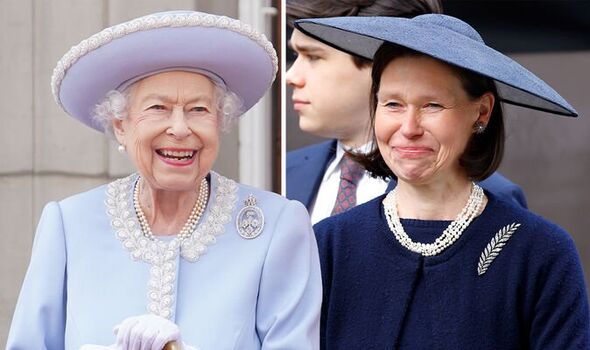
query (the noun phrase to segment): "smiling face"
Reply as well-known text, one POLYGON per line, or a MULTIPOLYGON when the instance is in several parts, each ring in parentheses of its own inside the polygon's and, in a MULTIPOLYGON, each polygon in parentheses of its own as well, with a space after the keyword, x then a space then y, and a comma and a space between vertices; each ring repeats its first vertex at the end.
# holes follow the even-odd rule
POLYGON ((490 92, 476 99, 470 98, 464 89, 458 76, 450 66, 432 58, 421 56, 402 56, 389 62, 381 76, 375 113, 375 134, 380 152, 388 166, 401 181, 418 184, 426 184, 434 182, 449 183, 466 180, 467 176, 458 161, 473 133, 473 126, 476 121, 488 123, 494 101, 494 96, 490 92))
POLYGON ((140 80, 131 88, 127 111, 128 116, 123 120, 114 120, 113 126, 117 140, 125 146, 130 157, 147 184, 154 189, 170 191, 194 191, 200 182, 210 171, 217 157, 219 148, 219 121, 215 98, 215 87, 209 78, 199 74, 179 71, 172 71, 153 75, 140 80))
POLYGON ((286 73, 286 82, 293 87, 293 94, 292 98, 295 111, 299 114, 299 126, 304 131, 318 136, 338 139, 349 145, 361 145, 367 142, 370 117, 369 96, 371 80, 369 66, 360 68, 355 65, 351 56, 322 43, 294 29, 290 40, 290 44, 298 57, 286 73))

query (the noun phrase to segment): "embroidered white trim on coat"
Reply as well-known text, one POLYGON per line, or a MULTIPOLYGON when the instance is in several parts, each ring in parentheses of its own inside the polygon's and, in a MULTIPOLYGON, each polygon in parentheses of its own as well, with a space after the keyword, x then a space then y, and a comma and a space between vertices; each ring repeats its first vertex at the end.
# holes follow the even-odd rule
POLYGON ((236 205, 238 188, 235 182, 211 171, 211 196, 210 201, 215 201, 206 210, 202 221, 190 238, 183 241, 176 237, 168 242, 148 239, 142 233, 137 219, 132 208, 133 186, 138 177, 137 173, 114 181, 107 186, 105 202, 108 214, 111 218, 111 225, 124 248, 129 251, 133 260, 140 260, 151 265, 148 286, 148 304, 147 308, 150 313, 171 319, 175 293, 174 288, 176 277, 176 259, 179 254, 187 261, 194 262, 206 252, 207 246, 214 244, 217 236, 223 234, 234 210, 236 205))
POLYGON ((215 179, 218 185, 215 189, 215 202, 211 207, 208 215, 204 216, 204 220, 189 239, 185 239, 181 244, 181 256, 188 261, 193 262, 197 261, 206 251, 206 247, 215 243, 216 239, 215 237, 225 232, 226 224, 231 221, 233 211, 236 206, 238 188, 236 182, 214 173, 212 173, 212 181, 215 174, 215 179))
POLYGON ((479 260, 478 265, 478 275, 481 276, 486 272, 490 265, 493 261, 498 255, 507 242, 513 234, 521 225, 520 223, 513 223, 500 229, 488 244, 485 249, 482 253, 479 260))

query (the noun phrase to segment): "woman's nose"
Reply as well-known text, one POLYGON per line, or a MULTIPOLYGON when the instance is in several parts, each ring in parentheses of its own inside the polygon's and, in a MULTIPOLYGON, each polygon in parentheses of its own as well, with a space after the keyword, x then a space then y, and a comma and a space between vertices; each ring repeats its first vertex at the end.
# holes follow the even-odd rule
POLYGON ((418 113, 412 109, 409 109, 405 114, 403 118, 402 124, 400 129, 403 135, 407 138, 414 138, 423 134, 424 130, 422 126, 420 117, 418 113))
POLYGON ((170 126, 167 131, 167 135, 168 134, 176 138, 181 139, 187 137, 191 132, 186 120, 183 108, 173 108, 170 118, 170 126))

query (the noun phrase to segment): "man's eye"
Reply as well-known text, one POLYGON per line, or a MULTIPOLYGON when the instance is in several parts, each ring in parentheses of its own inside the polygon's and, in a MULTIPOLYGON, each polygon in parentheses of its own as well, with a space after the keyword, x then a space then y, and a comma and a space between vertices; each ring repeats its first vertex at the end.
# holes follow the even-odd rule
POLYGON ((316 61, 320 59, 321 58, 320 56, 312 55, 307 55, 308 60, 314 62, 312 61, 316 61))

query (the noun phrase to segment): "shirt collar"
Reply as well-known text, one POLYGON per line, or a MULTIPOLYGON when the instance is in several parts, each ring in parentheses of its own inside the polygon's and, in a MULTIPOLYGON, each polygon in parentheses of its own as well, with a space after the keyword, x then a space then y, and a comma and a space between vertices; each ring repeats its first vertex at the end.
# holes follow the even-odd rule
POLYGON ((351 149, 347 148, 338 140, 336 147, 336 153, 333 159, 328 166, 324 174, 323 181, 327 181, 330 177, 335 176, 340 174, 340 163, 345 153, 345 150, 360 153, 366 154, 372 150, 372 142, 369 142, 359 147, 351 149))

